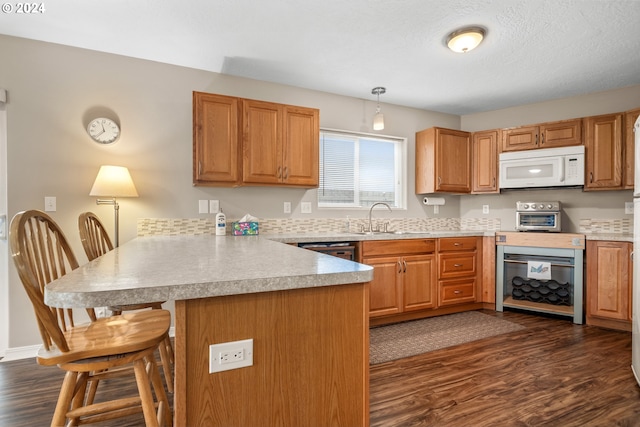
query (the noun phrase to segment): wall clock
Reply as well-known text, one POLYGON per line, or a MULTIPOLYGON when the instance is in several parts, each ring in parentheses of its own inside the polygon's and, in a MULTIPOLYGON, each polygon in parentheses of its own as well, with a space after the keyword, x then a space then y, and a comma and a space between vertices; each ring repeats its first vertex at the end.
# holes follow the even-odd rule
POLYGON ((120 135, 120 129, 118 124, 113 120, 106 118, 95 118, 88 123, 87 132, 94 141, 101 144, 110 144, 116 141, 120 135))

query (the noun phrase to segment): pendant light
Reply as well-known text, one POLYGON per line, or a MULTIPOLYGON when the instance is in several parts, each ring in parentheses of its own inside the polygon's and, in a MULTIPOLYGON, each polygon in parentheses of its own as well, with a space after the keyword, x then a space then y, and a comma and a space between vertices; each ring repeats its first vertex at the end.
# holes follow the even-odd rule
POLYGON ((383 115, 380 110, 379 99, 380 94, 384 94, 387 90, 383 87, 377 87, 372 89, 372 94, 377 95, 377 104, 376 113, 373 119, 373 130, 384 130, 384 119, 383 115))
POLYGON ((470 51, 477 47, 482 41, 486 33, 486 30, 480 27, 466 27, 455 31, 448 35, 447 40, 447 46, 453 51, 457 53, 465 53, 470 51))

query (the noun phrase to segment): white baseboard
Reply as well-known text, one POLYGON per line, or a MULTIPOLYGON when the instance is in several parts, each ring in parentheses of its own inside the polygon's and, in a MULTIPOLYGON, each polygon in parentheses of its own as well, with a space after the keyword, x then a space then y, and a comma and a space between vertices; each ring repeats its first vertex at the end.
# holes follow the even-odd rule
MULTIPOLYGON (((31 358, 35 358, 39 349, 40 349, 41 345, 34 345, 32 346, 28 346, 13 348, 8 348, 5 353, 3 358, 0 359, 0 363, 5 362, 24 359, 31 358)), ((169 331, 169 335, 174 338, 175 335, 173 325, 169 331)))
POLYGON ((32 346, 29 346, 13 348, 6 349, 5 355, 0 362, 0 363, 5 362, 24 359, 31 358, 35 358, 39 349, 42 345, 36 345, 32 346))

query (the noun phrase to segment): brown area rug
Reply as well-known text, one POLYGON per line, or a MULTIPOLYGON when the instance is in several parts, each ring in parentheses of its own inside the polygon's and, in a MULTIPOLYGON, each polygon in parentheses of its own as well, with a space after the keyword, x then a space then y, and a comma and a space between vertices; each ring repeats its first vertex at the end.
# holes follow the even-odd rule
POLYGON ((374 328, 370 329, 370 364, 373 365, 420 354, 485 338, 501 334, 520 330, 525 328, 524 326, 476 311, 466 312, 423 319, 374 328))

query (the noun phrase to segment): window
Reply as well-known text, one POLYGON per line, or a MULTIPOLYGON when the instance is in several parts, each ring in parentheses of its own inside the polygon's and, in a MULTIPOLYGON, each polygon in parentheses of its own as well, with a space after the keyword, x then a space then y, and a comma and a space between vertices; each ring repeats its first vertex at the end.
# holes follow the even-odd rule
POLYGON ((407 139, 329 130, 320 130, 320 183, 318 191, 318 206, 326 208, 333 207, 368 207, 377 202, 386 202, 392 207, 405 208, 405 179, 403 174, 407 139))

